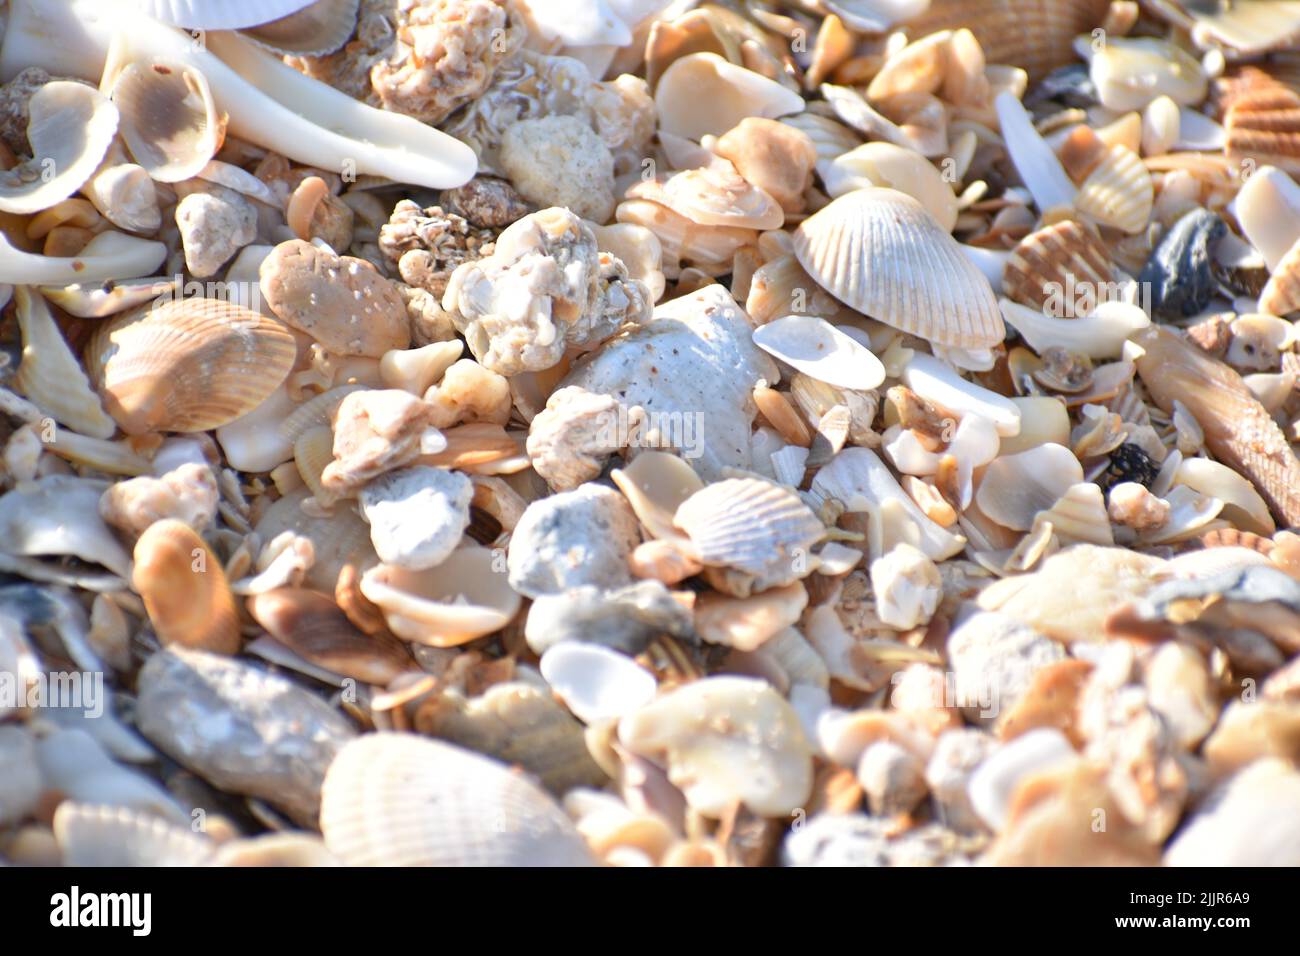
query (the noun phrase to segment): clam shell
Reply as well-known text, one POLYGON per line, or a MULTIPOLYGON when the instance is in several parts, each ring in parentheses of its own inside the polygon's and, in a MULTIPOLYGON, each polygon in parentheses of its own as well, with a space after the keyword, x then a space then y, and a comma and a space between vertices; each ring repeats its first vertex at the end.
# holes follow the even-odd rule
POLYGON ((135 435, 158 431, 195 432, 221 427, 256 408, 286 379, 296 357, 296 342, 278 321, 218 299, 175 300, 133 312, 99 326, 87 349, 87 366, 109 412, 127 434, 135 435))
POLYGON ((366 572, 361 579, 361 593, 380 608, 391 631, 402 639, 435 647, 453 647, 499 630, 511 621, 519 609, 521 597, 509 584, 503 559, 498 570, 498 557, 495 551, 472 545, 463 545, 438 567, 417 571, 381 564, 366 572))
POLYGON ((1242 3, 1201 5, 1182 0, 1154 0, 1152 6, 1159 15, 1186 29, 1200 47, 1222 47, 1240 54, 1258 54, 1292 45, 1300 33, 1300 6, 1290 0, 1258 0, 1242 3))
POLYGON ((333 433, 328 426, 318 426, 305 430, 293 444, 293 457, 296 468, 303 482, 319 502, 326 506, 332 504, 339 497, 323 485, 322 476, 326 468, 334 461, 333 446, 333 433))
POLYGON ((1021 531, 1030 531, 1037 513, 1052 507, 1074 485, 1083 481, 1083 468, 1068 448, 1052 443, 1046 443, 1020 453, 999 458, 988 465, 975 495, 976 504, 985 515, 1004 527, 1021 531))
POLYGON ((207 862, 216 847, 212 840, 154 815, 125 807, 99 806, 63 801, 54 814, 53 830, 62 852, 64 866, 87 867, 198 866, 207 862))
POLYGON ((32 159, 0 174, 0 211, 19 214, 34 213, 52 206, 76 192, 95 172, 109 149, 119 125, 118 110, 105 96, 86 84, 60 80, 47 83, 30 97, 27 134, 33 153, 32 159))
POLYGON ((1089 33, 1104 22, 1110 0, 1079 0, 1063 3, 1052 0, 932 0, 925 12, 907 20, 905 27, 910 35, 919 37, 944 29, 970 28, 979 42, 989 63, 1012 64, 1027 71, 1030 81, 1037 81, 1056 68, 1077 61, 1073 46, 1076 35, 1089 33))
POLYGON ((551 647, 541 657, 540 670, 547 682, 574 715, 587 724, 594 724, 628 715, 653 700, 657 690, 655 676, 625 654, 599 644, 566 640, 551 647))
POLYGON ((219 113, 206 79, 201 72, 178 62, 154 59, 129 63, 113 79, 111 96, 121 116, 121 135, 134 160, 156 181, 174 183, 195 177, 212 159, 224 140, 224 116, 219 113))
POLYGON ((1272 534, 1277 530, 1266 503, 1247 479, 1225 465, 1207 458, 1183 458, 1173 478, 1174 486, 1185 485, 1203 495, 1221 500, 1225 506, 1219 514, 1241 530, 1267 536, 1272 534))
POLYGON ((799 225, 793 241, 799 262, 820 285, 845 304, 890 325, 942 345, 970 349, 988 348, 1003 341, 1005 332, 988 279, 963 254, 958 244, 917 200, 893 189, 862 188, 839 198, 799 225))
POLYGON ((313 0, 306 7, 273 20, 243 29, 242 34, 277 53, 304 56, 322 56, 332 53, 346 43, 357 27, 359 0, 313 0))
POLYGON ((1284 316, 1300 310, 1300 239, 1291 248, 1278 262, 1260 295, 1258 303, 1261 312, 1276 316, 1284 316))
POLYGON ((784 487, 756 479, 729 479, 708 486, 687 498, 677 509, 672 523, 686 534, 694 548, 696 558, 704 564, 732 568, 757 577, 756 589, 784 585, 806 575, 812 570, 811 549, 826 531, 821 521, 794 492, 784 487))
POLYGON ((143 600, 153 627, 163 644, 175 643, 216 653, 233 654, 240 648, 238 608, 219 560, 196 533, 185 523, 175 519, 164 519, 153 524, 141 535, 135 546, 132 585, 143 600))
POLYGON ((1063 220, 1038 230, 1025 237, 1012 251, 1003 269, 1002 290, 1008 298, 1023 305, 1041 309, 1052 300, 1076 289, 1092 291, 1094 304, 1098 299, 1098 288, 1115 289, 1116 272, 1107 247, 1095 229, 1073 220, 1063 220))
POLYGON ((92 438, 108 439, 116 432, 116 424, 108 416, 75 357, 61 334, 45 301, 39 293, 24 286, 17 286, 14 291, 17 318, 22 332, 23 346, 22 360, 14 379, 15 384, 38 408, 52 416, 56 421, 92 438))
POLYGON ((1130 234, 1141 231, 1150 219, 1154 200, 1154 187, 1151 175, 1136 153, 1122 145, 1113 145, 1079 188, 1075 201, 1075 208, 1082 214, 1103 225, 1112 226, 1130 234))
POLYGON ((347 744, 329 766, 322 789, 321 828, 327 848, 347 865, 464 866, 550 866, 585 865, 593 862, 585 843, 559 806, 526 776, 508 771, 507 766, 458 747, 405 734, 367 734, 347 744))
POLYGON ((748 117, 776 118, 801 112, 805 105, 801 96, 765 76, 731 63, 714 53, 704 52, 687 55, 674 61, 659 78, 655 93, 655 103, 663 132, 698 141, 705 134, 722 135, 748 117))
POLYGON ((885 380, 885 368, 870 350, 823 319, 815 316, 789 315, 759 327, 753 334, 754 343, 770 355, 817 380, 836 387, 865 391, 879 386, 885 380))

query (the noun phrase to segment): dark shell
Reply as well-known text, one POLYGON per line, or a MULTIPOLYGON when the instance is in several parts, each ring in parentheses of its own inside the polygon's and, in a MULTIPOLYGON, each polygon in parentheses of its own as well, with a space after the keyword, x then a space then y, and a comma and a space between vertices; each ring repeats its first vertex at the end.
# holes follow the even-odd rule
POLYGON ((1170 319, 1184 318, 1203 311, 1214 296, 1218 286, 1212 265, 1211 245, 1226 235, 1227 227, 1220 217, 1204 209, 1195 209, 1180 218, 1161 240, 1138 277, 1143 291, 1149 294, 1154 315, 1170 319))

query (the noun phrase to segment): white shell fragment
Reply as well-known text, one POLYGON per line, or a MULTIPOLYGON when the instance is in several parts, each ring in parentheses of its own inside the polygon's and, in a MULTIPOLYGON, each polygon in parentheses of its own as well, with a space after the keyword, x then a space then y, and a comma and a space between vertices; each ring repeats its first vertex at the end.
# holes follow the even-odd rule
POLYGON ((962 378, 947 364, 931 356, 917 352, 903 370, 902 379, 905 384, 922 397, 961 416, 968 414, 977 414, 993 422, 1000 436, 1015 436, 1020 428, 1020 409, 1012 400, 962 378))
POLYGON ((540 667, 542 675, 574 715, 587 724, 596 724, 633 713, 654 699, 657 687, 654 676, 626 655, 607 647, 592 643, 565 641, 550 648, 541 656, 540 667))
POLYGON ((885 380, 885 368, 870 350, 823 319, 815 316, 796 316, 792 315, 772 321, 754 330, 754 342, 766 352, 786 364, 818 380, 837 387, 864 390, 875 388, 885 380))

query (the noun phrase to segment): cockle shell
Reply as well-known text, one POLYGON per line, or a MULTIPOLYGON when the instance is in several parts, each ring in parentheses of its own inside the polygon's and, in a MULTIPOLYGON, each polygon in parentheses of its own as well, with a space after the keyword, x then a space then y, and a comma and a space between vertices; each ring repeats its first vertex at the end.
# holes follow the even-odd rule
POLYGON ((402 639, 435 647, 453 647, 501 629, 513 618, 520 606, 521 596, 509 585, 503 560, 498 570, 498 555, 494 551, 473 545, 463 545, 438 567, 417 571, 382 564, 366 572, 361 581, 361 593, 380 608, 391 630, 402 639))
POLYGON ((193 178, 209 163, 224 140, 224 118, 218 111, 206 79, 200 71, 180 63, 156 59, 130 63, 114 76, 104 78, 110 84, 112 98, 121 115, 121 135, 134 160, 155 180, 171 183, 193 178))
POLYGON ((116 424, 108 416, 75 357, 61 334, 45 301, 39 293, 25 286, 17 286, 14 291, 17 319, 23 335, 23 358, 14 379, 15 384, 36 406, 62 424, 93 438, 108 439, 116 432, 116 424))
POLYGON ((1073 220, 1065 220, 1044 227, 1025 237, 1011 252, 1003 271, 1002 288, 1005 295, 1017 303, 1041 309, 1056 299, 1074 305, 1068 294, 1077 289, 1080 293, 1091 291, 1093 304, 1100 300, 1098 289, 1111 290, 1115 288, 1116 273, 1107 248, 1095 229, 1073 220))
POLYGON ((1005 332, 992 290, 983 274, 963 255, 957 243, 916 199, 892 189, 871 187, 859 189, 840 197, 800 224, 793 239, 800 265, 824 288, 850 307, 895 327, 946 346, 970 349, 987 348, 1002 342, 1005 332))
POLYGON ((1300 173, 1300 94, 1278 82, 1270 81, 1233 98, 1228 105, 1224 118, 1225 136, 1224 148, 1226 155, 1240 165, 1249 160, 1261 165, 1268 164, 1281 168, 1294 175, 1300 173))
POLYGON ((34 213, 52 206, 76 192, 95 172, 108 150, 119 125, 118 109, 103 95, 86 84, 54 80, 42 86, 31 98, 28 106, 30 117, 27 133, 33 153, 32 160, 0 173, 0 211, 19 214, 34 213))
POLYGON ((154 815, 125 807, 94 805, 63 801, 54 814, 53 829, 63 855, 63 865, 80 867, 189 866, 203 865, 213 853, 216 844, 208 837, 154 815))
POLYGON ((182 299, 144 308, 99 325, 87 349, 87 368, 110 413, 127 434, 136 435, 157 431, 197 432, 223 426, 259 406, 287 377, 297 353, 294 339, 279 321, 216 299, 182 299))
POLYGON ((364 735, 343 748, 328 769, 322 790, 321 829, 328 849, 347 865, 468 866, 550 866, 583 865, 594 862, 583 840, 559 806, 526 776, 512 772, 503 764, 452 745, 424 739, 409 734, 379 733, 364 735))
POLYGON ((198 535, 185 523, 175 519, 164 519, 151 525, 136 541, 132 584, 144 601, 151 622, 161 641, 223 654, 235 654, 240 643, 238 610, 220 562, 198 535))
POLYGON ((753 332, 753 341, 768 354, 817 380, 836 387, 864 391, 878 387, 885 380, 885 368, 871 350, 818 316, 788 315, 761 326, 753 332))
POLYGON ((662 183, 653 180, 636 183, 626 191, 626 197, 653 200, 699 225, 768 230, 780 228, 784 220, 784 211, 772 196, 744 180, 728 162, 711 166, 685 170, 675 173, 662 183))
POLYGON ((1079 188, 1075 201, 1075 208, 1083 215, 1103 225, 1111 226, 1133 235, 1145 228, 1151 216, 1154 199, 1154 188, 1151 175, 1135 152, 1122 145, 1113 145, 1079 188))
POLYGON ((731 63, 714 53, 704 52, 687 55, 674 61, 657 81, 655 103, 660 120, 660 130, 695 141, 705 134, 722 135, 748 117, 777 118, 802 111, 805 105, 802 97, 778 83, 760 74, 731 63))

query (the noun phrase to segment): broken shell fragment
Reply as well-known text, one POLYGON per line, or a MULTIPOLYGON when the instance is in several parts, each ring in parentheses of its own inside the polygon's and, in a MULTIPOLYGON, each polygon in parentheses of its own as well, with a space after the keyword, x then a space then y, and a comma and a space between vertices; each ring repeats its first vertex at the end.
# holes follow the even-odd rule
POLYGON ((552 646, 541 656, 540 671, 547 682, 576 716, 586 724, 596 724, 633 713, 653 700, 658 686, 654 676, 625 654, 597 644, 567 641, 552 646))
POLYGON ((864 391, 877 387, 885 380, 885 370, 878 358, 867 348, 819 317, 792 315, 764 324, 754 331, 753 340, 764 351, 788 365, 818 380, 837 387, 864 391))
POLYGON ((771 79, 732 63, 712 52, 700 52, 681 57, 673 62, 658 80, 655 92, 655 104, 660 120, 660 131, 696 141, 706 134, 721 136, 748 117, 776 118, 803 111, 805 105, 802 97, 771 79))

